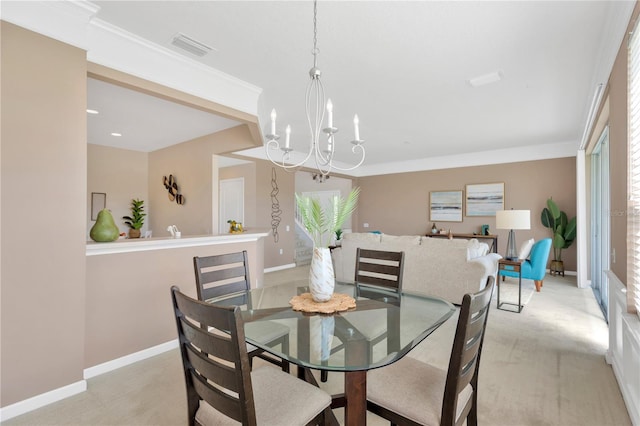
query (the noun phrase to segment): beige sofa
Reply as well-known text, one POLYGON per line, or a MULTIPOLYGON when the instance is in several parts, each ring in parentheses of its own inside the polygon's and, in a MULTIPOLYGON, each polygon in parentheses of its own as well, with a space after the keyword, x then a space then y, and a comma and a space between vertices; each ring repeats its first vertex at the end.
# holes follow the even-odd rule
POLYGON ((464 294, 478 291, 485 286, 488 276, 496 276, 498 260, 503 256, 495 253, 488 253, 488 246, 475 240, 432 238, 421 236, 397 236, 369 233, 347 233, 343 237, 341 246, 332 250, 335 274, 338 281, 353 281, 355 274, 355 263, 356 251, 358 247, 369 249, 391 251, 401 251, 405 252, 402 290, 414 291, 437 296, 456 304, 461 304, 464 294))

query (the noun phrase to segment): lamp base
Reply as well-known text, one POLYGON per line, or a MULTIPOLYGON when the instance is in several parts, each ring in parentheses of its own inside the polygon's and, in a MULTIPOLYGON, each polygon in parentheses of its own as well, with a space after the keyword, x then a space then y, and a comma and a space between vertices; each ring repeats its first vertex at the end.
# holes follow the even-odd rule
POLYGON ((506 259, 512 261, 518 260, 518 255, 516 247, 515 234, 513 229, 511 230, 510 230, 508 239, 507 250, 505 256, 506 259))

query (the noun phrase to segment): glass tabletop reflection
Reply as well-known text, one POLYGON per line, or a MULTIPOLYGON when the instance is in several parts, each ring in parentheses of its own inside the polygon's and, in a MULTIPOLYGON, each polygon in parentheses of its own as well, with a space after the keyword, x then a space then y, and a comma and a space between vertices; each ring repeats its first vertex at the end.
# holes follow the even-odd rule
POLYGON ((210 300, 211 303, 241 306, 245 327, 245 338, 253 345, 300 366, 329 371, 361 371, 386 365, 398 360, 433 332, 455 312, 455 307, 445 300, 417 293, 403 292, 397 293, 378 288, 348 283, 336 283, 335 292, 349 295, 356 299, 356 308, 350 310, 327 315, 294 311, 289 303, 292 297, 309 291, 307 279, 252 290, 221 299, 210 300), (283 330, 289 334, 289 344, 269 346, 271 339, 265 337, 283 330))

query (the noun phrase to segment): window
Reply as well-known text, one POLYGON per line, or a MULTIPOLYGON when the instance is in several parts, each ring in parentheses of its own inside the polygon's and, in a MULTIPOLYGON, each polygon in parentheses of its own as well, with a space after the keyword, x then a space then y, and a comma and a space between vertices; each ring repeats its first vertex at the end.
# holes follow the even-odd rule
POLYGON ((628 60, 628 75, 629 79, 628 96, 628 117, 629 121, 628 136, 628 177, 627 236, 627 299, 629 312, 637 312, 640 318, 640 35, 637 26, 629 39, 628 60))

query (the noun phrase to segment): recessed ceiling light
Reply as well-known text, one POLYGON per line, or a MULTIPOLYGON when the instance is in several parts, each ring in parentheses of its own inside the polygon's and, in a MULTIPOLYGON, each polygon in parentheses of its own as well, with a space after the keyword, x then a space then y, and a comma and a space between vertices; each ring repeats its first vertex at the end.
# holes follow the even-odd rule
POLYGON ((502 71, 496 71, 494 72, 475 77, 467 80, 468 84, 474 87, 478 87, 489 84, 497 82, 501 80, 503 75, 502 71))
POLYGON ((113 136, 116 137, 121 137, 122 135, 122 134, 114 132, 110 134, 113 136))
POLYGON ((88 109, 85 111, 89 114, 99 114, 99 111, 92 109, 88 109))

